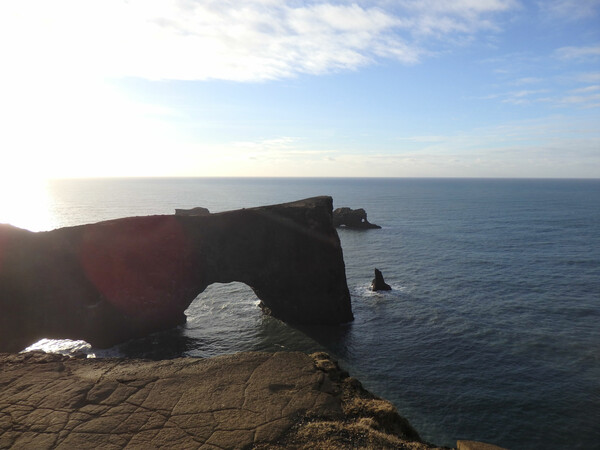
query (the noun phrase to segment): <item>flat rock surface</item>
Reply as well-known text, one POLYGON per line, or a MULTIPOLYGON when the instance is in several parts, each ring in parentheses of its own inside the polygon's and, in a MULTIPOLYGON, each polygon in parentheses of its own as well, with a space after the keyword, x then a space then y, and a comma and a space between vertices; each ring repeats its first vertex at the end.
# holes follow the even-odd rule
POLYGON ((366 391, 325 354, 281 353, 244 353, 207 359, 184 358, 160 361, 72 358, 35 352, 23 354, 0 354, 0 448, 107 448, 306 448, 345 448, 350 445, 356 448, 433 448, 419 440, 418 435, 389 402, 377 398, 366 391))

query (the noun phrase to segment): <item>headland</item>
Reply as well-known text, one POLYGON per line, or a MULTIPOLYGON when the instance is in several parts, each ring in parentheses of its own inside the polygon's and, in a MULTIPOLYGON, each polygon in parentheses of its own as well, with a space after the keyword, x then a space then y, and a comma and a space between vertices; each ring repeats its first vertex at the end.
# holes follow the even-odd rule
POLYGON ((206 359, 184 358, 159 361, 117 359, 89 359, 34 352, 19 354, 0 354, 0 448, 204 448, 208 449, 239 448, 277 449, 292 448, 371 448, 426 449, 439 448, 422 441, 408 421, 400 416, 392 404, 371 394, 325 353, 243 353, 206 359))

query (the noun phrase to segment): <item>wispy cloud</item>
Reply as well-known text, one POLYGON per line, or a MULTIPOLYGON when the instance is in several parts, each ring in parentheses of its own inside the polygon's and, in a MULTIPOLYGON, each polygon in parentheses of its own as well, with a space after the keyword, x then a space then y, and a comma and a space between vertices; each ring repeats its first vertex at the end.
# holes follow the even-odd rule
POLYGON ((524 77, 516 80, 511 83, 512 84, 516 86, 527 85, 533 84, 537 84, 543 81, 543 79, 538 77, 524 77))
POLYGON ((417 143, 430 143, 443 142, 447 141, 447 136, 439 135, 426 135, 422 136, 418 136, 402 137, 398 139, 401 141, 407 141, 417 143))
POLYGON ((591 46, 576 47, 574 46, 562 47, 556 50, 555 54, 559 59, 578 62, 583 62, 593 60, 600 58, 600 43, 599 45, 591 46))
POLYGON ((514 91, 507 93, 502 101, 506 103, 519 104, 526 104, 540 100, 539 94, 544 94, 548 92, 547 90, 543 89, 537 90, 526 90, 514 91))
POLYGON ((600 85, 591 85, 593 86, 589 86, 572 90, 573 91, 570 92, 579 94, 580 93, 587 93, 600 91, 600 85))
POLYGON ((567 90, 557 88, 553 90, 547 89, 511 91, 500 93, 491 94, 478 98, 481 100, 498 100, 503 103, 524 106, 545 103, 554 108, 571 106, 583 108, 597 108, 600 104, 600 86, 588 86, 586 87, 578 88, 567 90))
POLYGON ((435 136, 430 141, 422 136, 402 137, 403 146, 399 151, 383 154, 379 153, 374 160, 386 161, 381 164, 383 170, 400 172, 407 169, 407 173, 414 173, 420 167, 440 167, 440 174, 447 176, 526 176, 557 177, 580 176, 597 177, 597 168, 600 163, 600 133, 594 119, 580 121, 557 115, 534 120, 529 120, 464 131, 456 134, 435 136))
POLYGON ((499 29, 499 15, 518 7, 516 0, 464 0, 452 2, 406 0, 395 2, 371 0, 348 4, 333 1, 285 2, 270 0, 248 0, 241 2, 206 0, 159 1, 139 0, 94 0, 83 2, 72 0, 7 0, 0 3, 0 38, 11 47, 5 54, 8 69, 34 72, 44 70, 87 71, 113 76, 129 76, 158 79, 258 81, 291 77, 301 74, 319 74, 356 69, 383 59, 391 59, 407 64, 414 64, 435 53, 441 39, 449 41, 499 29), (428 39, 437 39, 436 45, 428 39), (30 56, 24 62, 23 54, 30 56))
MULTIPOLYGON (((525 89, 516 91, 512 90, 505 92, 498 92, 479 97, 476 97, 480 100, 498 100, 502 102, 517 105, 524 105, 548 101, 546 94, 550 93, 548 89, 531 89, 529 90, 525 89), (544 97, 540 95, 544 93, 544 97)), ((513 82, 508 85, 518 85, 519 83, 513 82)))
POLYGON ((600 58, 600 44, 584 46, 566 46, 551 50, 544 54, 530 55, 523 53, 507 54, 481 61, 482 64, 492 65, 499 81, 490 87, 491 93, 477 97, 482 100, 497 100, 503 103, 523 106, 544 103, 551 107, 563 107, 571 106, 579 108, 598 108, 598 101, 596 97, 597 85, 600 81, 600 72, 586 72, 584 68, 594 68, 596 63, 600 58), (543 76, 531 76, 531 74, 543 74, 543 76))
POLYGON ((584 83, 600 83, 600 72, 588 72, 584 73, 581 73, 576 75, 574 78, 577 82, 584 83))
POLYGON ((569 20, 571 21, 594 17, 600 7, 600 0, 545 0, 541 1, 538 1, 537 4, 542 13, 551 19, 569 20))
POLYGON ((314 149, 309 141, 298 137, 279 136, 277 137, 267 138, 243 141, 237 141, 223 145, 220 152, 231 155, 244 159, 248 158, 256 160, 260 159, 264 160, 277 161, 295 159, 299 157, 306 159, 315 159, 330 160, 336 152, 330 150, 314 149))
POLYGON ((585 109, 600 108, 600 85, 591 85, 570 90, 557 100, 558 105, 564 107, 569 107, 574 106, 585 109))
POLYGON ((355 152, 349 149, 330 150, 308 138, 275 137, 226 145, 216 153, 230 159, 230 164, 243 168, 251 159, 257 174, 277 173, 281 175, 289 175, 301 168, 307 176, 329 176, 333 173, 346 176, 364 176, 369 173, 375 176, 449 176, 500 177, 511 176, 540 177, 597 176, 595 171, 600 163, 600 155, 597 150, 600 143, 600 133, 593 119, 581 121, 570 119, 566 116, 556 115, 533 120, 516 121, 495 126, 461 130, 453 134, 399 136, 392 147, 384 149, 375 144, 367 151, 355 152))
POLYGON ((413 31, 425 35, 434 35, 441 36, 457 32, 471 34, 481 30, 500 30, 500 26, 495 15, 519 8, 519 3, 514 0, 459 0, 455 1, 421 0, 400 0, 393 3, 404 9, 404 13, 410 17, 409 22, 413 31))
POLYGON ((295 148, 296 144, 299 140, 298 138, 286 136, 281 136, 281 137, 258 139, 259 140, 236 141, 230 144, 232 148, 248 150, 271 151, 287 150, 295 148))
POLYGON ((572 105, 576 104, 578 105, 582 105, 586 107, 597 107, 600 103, 600 93, 596 93, 590 94, 588 90, 587 92, 583 92, 579 95, 569 95, 564 97, 559 100, 564 105, 572 105))

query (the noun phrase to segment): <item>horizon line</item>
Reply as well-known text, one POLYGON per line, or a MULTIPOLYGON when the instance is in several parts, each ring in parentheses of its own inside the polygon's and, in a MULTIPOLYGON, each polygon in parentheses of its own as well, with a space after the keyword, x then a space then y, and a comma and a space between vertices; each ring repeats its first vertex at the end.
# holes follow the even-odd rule
POLYGON ((125 175, 109 176, 55 177, 46 178, 42 181, 59 181, 106 180, 145 179, 249 179, 267 179, 278 180, 293 179, 330 180, 334 179, 345 180, 359 180, 363 179, 376 180, 397 180, 404 179, 409 180, 426 179, 433 180, 600 180, 600 177, 552 177, 508 176, 489 177, 483 176, 479 177, 475 176, 252 176, 218 175, 214 176, 198 175, 125 175))

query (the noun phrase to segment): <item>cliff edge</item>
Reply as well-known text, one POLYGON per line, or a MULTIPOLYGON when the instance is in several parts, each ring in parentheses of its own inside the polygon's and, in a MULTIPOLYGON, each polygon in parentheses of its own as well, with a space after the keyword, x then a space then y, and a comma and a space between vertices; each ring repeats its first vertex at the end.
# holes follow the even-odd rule
POLYGON ((16 447, 21 448, 199 448, 366 448, 425 449, 437 448, 421 441, 417 433, 389 402, 379 399, 365 390, 356 379, 349 377, 327 354, 279 353, 244 353, 207 359, 182 358, 162 361, 111 359, 83 359, 35 352, 22 354, 0 354, 0 448, 16 447))

